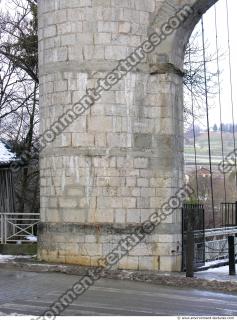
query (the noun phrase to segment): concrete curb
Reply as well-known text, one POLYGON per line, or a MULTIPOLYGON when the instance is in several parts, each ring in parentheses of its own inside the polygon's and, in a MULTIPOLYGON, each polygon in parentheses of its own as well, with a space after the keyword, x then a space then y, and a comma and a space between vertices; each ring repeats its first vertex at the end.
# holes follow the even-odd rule
MULTIPOLYGON (((159 273, 150 271, 140 271, 118 270, 107 270, 102 273, 102 278, 122 280, 126 280, 144 282, 148 282, 153 284, 183 288, 193 288, 218 291, 229 292, 237 292, 237 282, 231 281, 210 280, 199 278, 186 278, 184 273, 159 273)), ((38 272, 42 273, 47 272, 58 272, 70 275, 84 276, 87 275, 88 267, 78 266, 74 265, 48 264, 39 262, 31 261, 26 261, 14 260, 12 261, 0 263, 0 269, 9 270, 13 270, 29 272, 38 272)))

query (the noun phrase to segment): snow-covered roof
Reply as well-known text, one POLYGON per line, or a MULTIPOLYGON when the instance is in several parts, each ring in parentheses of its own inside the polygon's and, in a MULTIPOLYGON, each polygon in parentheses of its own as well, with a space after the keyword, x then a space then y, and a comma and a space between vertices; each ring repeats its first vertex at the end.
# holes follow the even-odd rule
POLYGON ((0 166, 9 165, 9 164, 17 159, 16 156, 16 154, 12 152, 8 146, 3 142, 0 139, 0 166))

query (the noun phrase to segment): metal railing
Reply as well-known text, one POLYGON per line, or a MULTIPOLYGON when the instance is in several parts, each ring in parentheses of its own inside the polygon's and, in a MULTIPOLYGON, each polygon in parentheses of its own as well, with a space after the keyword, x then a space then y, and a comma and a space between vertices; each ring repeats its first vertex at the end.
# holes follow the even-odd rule
POLYGON ((187 258, 192 259, 195 267, 196 268, 204 266, 205 262, 205 223, 204 206, 201 204, 190 204, 186 203, 188 204, 183 204, 182 213, 182 257, 183 255, 182 264, 182 270, 186 269, 186 265, 188 264, 187 258), (191 241, 190 238, 190 234, 192 237, 194 242, 193 245, 194 245, 193 252, 193 257, 191 257, 192 254, 188 254, 187 250, 190 248, 187 244, 191 241), (193 230, 198 230, 194 236, 193 230))
POLYGON ((35 213, 0 213, 0 244, 15 243, 19 243, 36 242, 37 240, 36 233, 37 235, 37 226, 40 221, 40 215, 35 213))
POLYGON ((222 226, 228 227, 229 226, 237 226, 237 202, 233 203, 221 203, 220 209, 222 216, 222 226))
MULTIPOLYGON (((226 227, 228 228, 223 228, 206 229, 205 232, 205 246, 204 244, 205 252, 205 262, 219 260, 228 258, 228 236, 235 235, 237 234, 237 227, 226 227)), ((194 247, 195 252, 198 252, 201 245, 201 243, 197 242, 194 244, 195 248, 194 247)), ((202 233, 202 231, 195 231, 194 233, 194 237, 197 238, 199 237, 199 233, 202 233)), ((237 247, 237 238, 235 238, 235 243, 237 247)))
MULTIPOLYGON (((205 229, 205 238, 213 237, 216 236, 233 235, 237 234, 237 225, 235 228, 235 226, 233 227, 227 227, 217 228, 209 229, 205 229)), ((194 235, 198 237, 198 234, 204 232, 201 230, 196 230, 195 232, 194 230, 194 235)))

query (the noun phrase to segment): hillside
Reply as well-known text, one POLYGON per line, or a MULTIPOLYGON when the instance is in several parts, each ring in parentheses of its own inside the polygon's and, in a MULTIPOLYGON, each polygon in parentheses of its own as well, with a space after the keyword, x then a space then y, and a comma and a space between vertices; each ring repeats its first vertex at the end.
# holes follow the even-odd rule
MULTIPOLYGON (((196 138, 196 145, 198 162, 204 163, 208 163, 208 137, 206 132, 204 132, 199 134, 196 138)), ((211 145, 212 159, 214 164, 218 164, 222 159, 222 154, 221 133, 219 132, 211 132, 211 145)), ((185 158, 186 162, 194 162, 194 155, 193 138, 185 137, 185 158)), ((224 149, 224 154, 227 155, 233 151, 234 147, 233 138, 233 134, 226 132, 223 133, 224 149)), ((236 144, 237 142, 237 132, 236 134, 236 144)))

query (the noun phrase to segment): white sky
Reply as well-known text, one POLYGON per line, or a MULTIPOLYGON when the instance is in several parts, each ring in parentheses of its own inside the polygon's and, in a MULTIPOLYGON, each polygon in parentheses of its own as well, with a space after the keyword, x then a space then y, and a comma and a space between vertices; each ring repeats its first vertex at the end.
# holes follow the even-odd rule
MULTIPOLYGON (((223 113, 222 120, 225 123, 232 123, 232 112, 230 82, 229 62, 228 43, 227 21, 226 6, 226 0, 219 0, 216 5, 219 49, 221 56, 220 60, 221 96, 221 101, 223 113)), ((230 40, 231 52, 231 62, 233 86, 234 110, 235 123, 237 123, 237 109, 236 105, 237 101, 237 50, 236 34, 237 30, 237 21, 236 17, 237 7, 237 0, 227 0, 229 9, 230 40)), ((216 54, 216 42, 215 19, 215 11, 213 6, 204 16, 205 37, 208 43, 208 49, 209 53, 216 54)), ((210 111, 210 120, 212 126, 215 122, 218 126, 220 122, 219 109, 219 98, 218 94, 214 100, 210 99, 209 102, 211 106, 210 111)), ((207 66, 214 72, 218 71, 216 61, 215 61, 207 66)), ((199 23, 196 28, 197 30, 201 30, 201 24, 199 23)), ((205 124, 205 117, 202 122, 205 124)))

